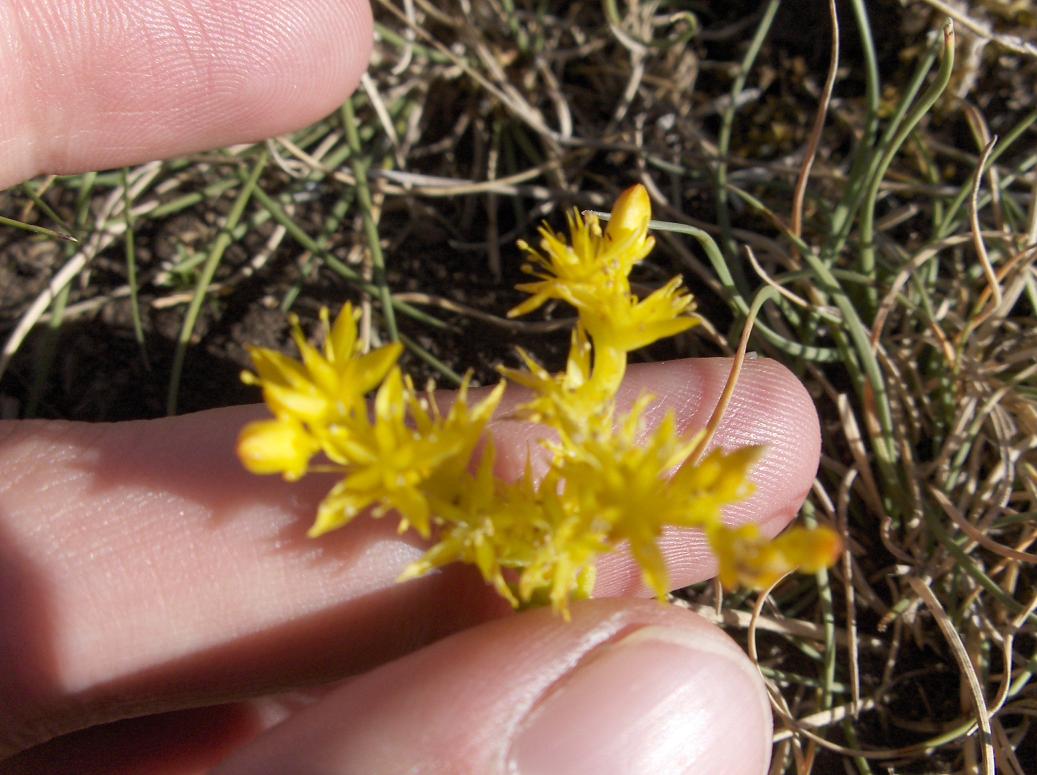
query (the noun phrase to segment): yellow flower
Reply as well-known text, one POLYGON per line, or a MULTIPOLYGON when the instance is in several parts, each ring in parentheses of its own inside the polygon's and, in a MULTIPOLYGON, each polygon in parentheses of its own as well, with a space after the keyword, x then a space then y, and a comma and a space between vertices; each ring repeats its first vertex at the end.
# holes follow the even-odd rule
POLYGON ((456 478, 463 473, 488 421, 503 394, 503 385, 498 387, 473 410, 468 407, 466 388, 459 393, 446 417, 430 413, 415 394, 411 383, 394 366, 375 395, 373 419, 366 412, 358 413, 351 422, 328 427, 324 450, 330 459, 343 467, 344 477, 320 504, 316 520, 308 534, 317 536, 342 526, 367 508, 375 518, 395 509, 401 519, 401 531, 412 525, 423 537, 428 537, 431 529, 430 495, 437 489, 433 479, 438 477, 440 489, 445 479, 452 488, 457 486, 456 478))
POLYGON ((550 299, 562 299, 577 309, 582 324, 598 349, 613 348, 628 352, 690 328, 698 322, 688 314, 694 309, 692 299, 682 287, 679 277, 674 279, 641 302, 630 290, 629 276, 633 266, 645 258, 654 246, 654 238, 648 235, 651 207, 646 188, 636 184, 621 195, 614 206, 604 232, 596 214, 582 215, 576 210, 568 216, 570 243, 546 226, 540 229, 542 239, 539 252, 522 241, 520 245, 532 258, 523 270, 537 277, 539 281, 517 285, 518 289, 531 293, 531 298, 511 310, 508 316, 517 316, 534 310, 550 299))
POLYGON ((346 303, 332 326, 326 308, 320 312, 325 339, 322 353, 305 340, 297 318, 292 321, 292 336, 301 355, 301 362, 267 348, 249 348, 256 374, 246 372, 241 376, 244 382, 261 386, 265 401, 276 419, 248 424, 239 436, 237 452, 246 468, 256 474, 281 473, 287 480, 297 480, 306 473, 310 459, 325 446, 323 438, 332 423, 346 421, 354 415, 366 415, 365 394, 380 383, 401 353, 401 345, 392 344, 367 354, 360 354, 357 338, 356 316, 351 305, 346 303))
POLYGON ((609 347, 626 353, 687 330, 698 324, 698 319, 688 316, 694 309, 693 299, 682 287, 681 278, 675 277, 642 300, 631 294, 612 300, 607 309, 603 305, 593 306, 589 305, 581 315, 581 321, 599 349, 609 347))
POLYGON ((405 570, 399 580, 410 579, 452 562, 469 562, 512 606, 549 604, 567 618, 570 600, 592 595, 597 558, 626 544, 641 567, 645 583, 661 597, 669 590, 668 574, 658 541, 667 525, 703 529, 718 557, 722 582, 766 585, 794 566, 813 571, 834 561, 841 545, 832 531, 796 529, 768 542, 753 525, 729 529, 722 524, 722 509, 751 495, 750 469, 761 451, 755 447, 715 451, 694 464, 687 462, 700 437, 681 438, 672 411, 649 433, 642 419, 654 398, 642 395, 625 415, 617 416, 615 398, 625 373, 628 352, 696 325, 692 299, 676 277, 643 299, 632 293, 628 274, 652 249, 650 200, 642 185, 621 194, 604 229, 596 215, 569 214, 569 240, 543 226, 539 251, 522 244, 531 259, 525 269, 537 280, 518 286, 532 295, 508 314, 524 314, 555 298, 573 305, 578 313, 565 373, 553 376, 521 349, 522 369, 500 369, 507 378, 533 393, 514 415, 544 425, 552 434, 543 444, 552 457, 546 473, 538 482, 529 460, 519 481, 503 482, 494 475, 494 446, 487 440, 477 466, 472 466, 485 429, 502 399, 504 382, 476 404, 469 403, 469 376, 445 413, 431 394, 421 396, 396 364, 402 349, 394 344, 362 355, 357 341, 356 314, 347 303, 332 325, 323 310, 323 349, 308 344, 296 319, 291 325, 300 360, 261 347, 250 350, 256 372, 242 377, 261 388, 274 417, 244 427, 237 451, 248 470, 296 480, 310 470, 313 457, 323 455, 322 469, 342 476, 320 504, 311 537, 343 526, 365 511, 376 518, 395 511, 402 531, 411 528, 434 541, 424 556, 405 570))
POLYGON ((609 225, 603 233, 598 216, 592 213, 585 216, 575 209, 568 217, 571 245, 546 225, 540 228, 542 254, 521 240, 518 245, 531 256, 533 262, 524 267, 525 271, 540 278, 539 282, 523 284, 516 287, 533 294, 532 298, 514 308, 508 315, 515 316, 533 311, 551 298, 565 300, 582 312, 585 306, 593 306, 610 297, 622 297, 629 294, 628 276, 633 266, 647 256, 654 247, 654 238, 648 235, 648 226, 651 214, 649 197, 644 186, 637 185, 625 191, 617 200, 610 217, 609 225))
POLYGON ((537 491, 544 527, 541 537, 523 568, 519 583, 519 589, 522 600, 528 603, 551 604, 554 610, 569 619, 569 599, 586 599, 592 595, 596 578, 596 558, 617 548, 616 542, 610 540, 607 523, 581 510, 581 504, 568 482, 562 483, 563 474, 556 468, 545 477, 537 491))
POLYGON ((606 429, 586 434, 574 448, 560 450, 558 469, 565 482, 565 497, 575 501, 572 511, 593 517, 592 533, 602 529, 612 545, 627 542, 635 559, 641 567, 645 583, 662 597, 669 591, 668 574, 657 543, 665 526, 708 527, 720 521, 722 508, 745 498, 753 491, 747 473, 761 450, 752 446, 728 453, 718 450, 697 465, 686 466, 671 477, 671 472, 685 461, 697 443, 697 437, 681 438, 677 432, 675 416, 669 412, 658 427, 644 439, 641 415, 653 399, 642 396, 616 431, 606 429))
POLYGON ((465 473, 456 481, 454 492, 435 500, 437 518, 442 522, 437 542, 417 561, 407 567, 398 581, 404 581, 424 575, 434 569, 453 562, 464 562, 475 565, 484 579, 515 607, 521 604, 505 574, 507 569, 523 567, 531 556, 542 526, 531 473, 518 483, 506 484, 497 480, 494 471, 495 452, 492 442, 488 440, 475 474, 465 473))
MULTIPOLYGON (((573 363, 580 362, 584 383, 576 387, 570 378, 566 387, 574 408, 608 401, 618 389, 625 373, 627 353, 696 326, 693 299, 683 287, 680 278, 675 278, 642 300, 632 293, 629 278, 632 268, 652 251, 655 239, 647 234, 652 211, 645 187, 635 184, 619 197, 610 215, 608 226, 603 230, 596 214, 583 215, 576 210, 569 215, 569 242, 546 226, 541 228, 542 239, 539 252, 523 242, 519 244, 532 258, 523 270, 539 279, 516 287, 533 295, 507 313, 514 317, 534 310, 550 299, 561 299, 577 309, 579 321, 570 356, 570 371, 573 363), (588 338, 593 345, 593 369, 584 366, 591 362, 588 338)), ((513 381, 516 372, 505 372, 513 381)))
MULTIPOLYGON (((606 384, 591 379, 591 346, 581 325, 577 324, 573 332, 566 370, 562 375, 553 375, 541 366, 531 355, 521 348, 516 350, 526 369, 499 368, 500 373, 510 381, 529 389, 535 396, 516 410, 516 417, 555 428, 560 434, 565 435, 594 422, 611 423, 612 401, 614 394, 610 379, 606 384)), ((599 372, 603 365, 599 362, 599 372)))
POLYGON ((328 423, 345 418, 362 407, 365 394, 378 385, 399 358, 403 347, 396 342, 363 355, 359 351, 355 314, 351 305, 346 303, 332 326, 326 308, 321 314, 325 337, 323 353, 307 343, 297 319, 292 320, 292 335, 301 356, 301 362, 267 348, 250 348, 249 352, 257 374, 246 372, 242 375, 244 382, 262 387, 265 402, 277 417, 292 417, 317 430, 328 423))
POLYGON ((567 619, 569 599, 590 597, 595 582, 595 559, 614 548, 603 529, 596 532, 574 508, 578 504, 560 494, 559 472, 552 470, 538 483, 528 465, 522 478, 514 483, 500 482, 493 474, 493 448, 489 443, 476 474, 466 476, 451 503, 437 502, 437 514, 442 523, 438 541, 423 557, 405 570, 400 580, 415 578, 443 565, 458 561, 475 565, 485 580, 514 606, 549 603, 567 619))

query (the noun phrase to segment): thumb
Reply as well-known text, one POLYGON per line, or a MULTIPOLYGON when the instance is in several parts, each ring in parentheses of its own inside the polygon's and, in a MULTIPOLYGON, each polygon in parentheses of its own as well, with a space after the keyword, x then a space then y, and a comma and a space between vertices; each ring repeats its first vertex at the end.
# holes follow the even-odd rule
POLYGON ((348 683, 236 753, 217 771, 219 775, 277 772, 385 772, 538 774, 722 772, 731 775, 765 773, 770 757, 771 716, 762 681, 751 663, 728 636, 692 613, 657 603, 600 599, 577 604, 568 623, 542 609, 478 626, 376 669, 348 683))

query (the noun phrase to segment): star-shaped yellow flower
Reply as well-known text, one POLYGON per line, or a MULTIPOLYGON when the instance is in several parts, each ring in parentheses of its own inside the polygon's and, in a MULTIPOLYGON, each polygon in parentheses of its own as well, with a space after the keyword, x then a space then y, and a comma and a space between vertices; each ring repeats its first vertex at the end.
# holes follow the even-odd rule
POLYGON ((323 312, 324 348, 308 344, 297 321, 292 322, 299 360, 262 347, 249 350, 256 370, 243 378, 260 387, 274 418, 249 423, 239 436, 238 453, 248 470, 296 480, 315 467, 341 476, 319 506, 311 537, 339 528, 364 513, 377 517, 392 513, 399 517, 401 530, 413 529, 432 543, 423 557, 403 571, 403 581, 456 561, 468 563, 513 606, 548 604, 567 617, 570 601, 593 594, 598 557, 625 545, 640 565, 645 583, 661 597, 669 590, 668 573, 657 542, 667 526, 703 529, 718 557, 721 582, 766 586, 794 567, 812 571, 833 562, 842 544, 832 531, 795 529, 770 542, 752 525, 732 529, 722 523, 722 510, 752 493, 751 467, 762 451, 755 447, 713 451, 700 461, 687 462, 700 437, 680 435, 672 412, 650 429, 643 419, 654 398, 642 395, 625 413, 615 407, 629 352, 695 326, 694 302, 677 277, 641 299, 631 291, 630 271, 652 251, 650 200, 644 187, 634 185, 619 197, 604 228, 596 215, 570 214, 568 239, 543 226, 539 250, 521 244, 531 259, 525 270, 537 279, 518 287, 532 295, 509 314, 525 314, 554 299, 573 305, 578 315, 565 372, 555 376, 521 350, 522 369, 500 369, 503 375, 532 394, 513 414, 544 426, 550 464, 538 480, 529 461, 518 481, 502 481, 495 476, 493 443, 482 438, 502 398, 504 383, 473 404, 467 377, 449 407, 443 411, 432 394, 420 395, 396 363, 403 349, 395 343, 365 354, 358 344, 355 311, 346 303, 333 324, 323 312))

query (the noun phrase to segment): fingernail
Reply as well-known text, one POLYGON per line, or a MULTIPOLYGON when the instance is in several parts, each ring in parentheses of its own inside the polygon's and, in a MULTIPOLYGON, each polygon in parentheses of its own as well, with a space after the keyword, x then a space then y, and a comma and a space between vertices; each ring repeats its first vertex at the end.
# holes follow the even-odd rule
POLYGON ((684 630, 649 625, 591 652, 545 694, 521 725, 509 753, 510 772, 520 775, 610 774, 706 772, 730 775, 766 773, 770 755, 771 715, 760 676, 736 644, 719 631, 703 628, 684 630))

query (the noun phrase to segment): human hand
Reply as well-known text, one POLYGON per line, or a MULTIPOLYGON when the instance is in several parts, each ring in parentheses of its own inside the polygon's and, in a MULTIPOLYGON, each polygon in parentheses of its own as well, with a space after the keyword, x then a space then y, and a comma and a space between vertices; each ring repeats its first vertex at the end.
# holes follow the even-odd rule
MULTIPOLYGON (((387 521, 366 521, 313 542, 304 534, 327 482, 314 479, 293 485, 244 473, 232 452, 237 431, 257 410, 236 408, 150 422, 103 426, 51 423, 0 423, 0 682, 0 755, 64 734, 0 765, 0 772, 198 772, 226 759, 223 772, 763 772, 769 756, 770 714, 756 670, 728 637, 692 613, 631 598, 642 593, 637 567, 624 556, 609 557, 599 572, 598 600, 574 604, 569 624, 544 609, 511 616, 471 569, 458 568, 398 586, 393 579, 421 550, 387 521), (285 694, 345 677, 356 677, 324 688, 285 694)), ((332 110, 353 87, 365 62, 370 25, 367 9, 343 0, 166 4, 96 3, 111 24, 95 24, 78 3, 39 0, 0 6, 9 37, 0 59, 5 65, 0 162, 8 183, 30 174, 125 164, 286 131, 332 110)), ((716 440, 723 445, 766 444, 766 455, 753 472, 759 491, 729 514, 775 533, 793 516, 811 483, 818 457, 818 422, 808 395, 790 374, 772 361, 749 362, 716 440)), ((627 401, 646 388, 677 412, 683 429, 703 426, 730 367, 719 359, 632 367, 623 391, 627 401)), ((700 536, 674 534, 663 545, 675 585, 708 578, 714 567, 700 536)), ((503 421, 494 425, 501 467, 517 472, 534 430, 503 421)))

